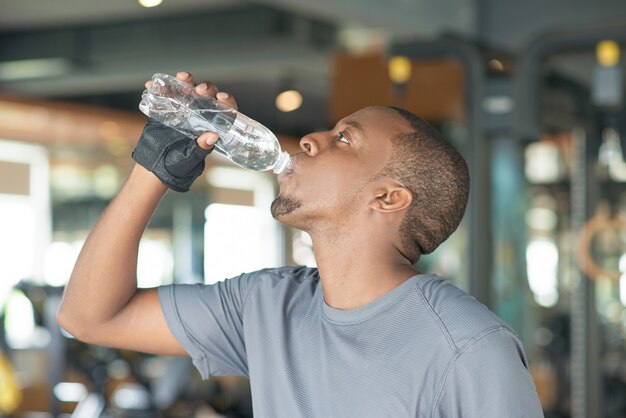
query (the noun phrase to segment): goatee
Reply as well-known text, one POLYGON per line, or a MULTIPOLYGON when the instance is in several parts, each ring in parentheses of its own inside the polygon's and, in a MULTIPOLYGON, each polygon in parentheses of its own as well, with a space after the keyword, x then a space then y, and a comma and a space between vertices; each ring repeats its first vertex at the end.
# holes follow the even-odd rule
POLYGON ((271 212, 272 216, 276 219, 282 215, 286 215, 301 207, 301 202, 297 200, 287 197, 279 195, 271 204, 271 212))

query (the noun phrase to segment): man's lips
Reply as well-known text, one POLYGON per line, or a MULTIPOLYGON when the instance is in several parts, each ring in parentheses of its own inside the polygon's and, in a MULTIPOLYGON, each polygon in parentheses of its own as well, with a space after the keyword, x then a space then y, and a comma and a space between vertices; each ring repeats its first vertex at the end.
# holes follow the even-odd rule
POLYGON ((284 173, 287 175, 290 175, 294 173, 294 162, 293 162, 285 169, 284 173))
POLYGON ((288 177, 292 176, 294 172, 293 169, 293 167, 289 168, 280 173, 277 177, 279 181, 288 177))
POLYGON ((298 154, 295 154, 291 156, 292 159, 290 164, 288 168, 278 175, 279 180, 281 178, 292 176, 294 174, 294 170, 295 168, 298 164, 297 160, 298 158, 298 154))

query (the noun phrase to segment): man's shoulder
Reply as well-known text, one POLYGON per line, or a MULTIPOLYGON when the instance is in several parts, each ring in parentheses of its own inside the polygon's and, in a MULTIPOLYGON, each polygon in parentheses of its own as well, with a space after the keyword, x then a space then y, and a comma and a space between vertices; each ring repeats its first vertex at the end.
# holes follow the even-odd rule
POLYGON ((417 282, 417 287, 425 302, 454 346, 459 350, 483 336, 500 329, 517 337, 511 327, 483 304, 467 293, 454 285, 448 279, 435 275, 426 275, 417 282))

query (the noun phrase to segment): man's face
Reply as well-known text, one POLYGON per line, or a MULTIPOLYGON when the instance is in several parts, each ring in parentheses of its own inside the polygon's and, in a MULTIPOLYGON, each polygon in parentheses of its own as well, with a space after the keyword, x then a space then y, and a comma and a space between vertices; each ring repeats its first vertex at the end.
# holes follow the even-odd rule
POLYGON ((380 107, 369 107, 356 112, 344 118, 331 131, 311 133, 302 138, 300 144, 302 151, 294 156, 293 170, 279 175, 280 194, 272 204, 272 215, 279 221, 307 231, 319 220, 329 220, 335 224, 345 224, 359 211, 365 209, 369 199, 366 187, 371 179, 382 170, 387 162, 392 150, 391 137, 408 130, 407 123, 392 110, 380 107))

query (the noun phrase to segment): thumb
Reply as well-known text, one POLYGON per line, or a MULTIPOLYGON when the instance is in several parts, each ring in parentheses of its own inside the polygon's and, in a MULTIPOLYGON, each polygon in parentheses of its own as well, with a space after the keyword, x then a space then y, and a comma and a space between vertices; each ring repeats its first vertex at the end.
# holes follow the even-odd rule
POLYGON ((211 149, 219 138, 218 134, 214 132, 205 132, 197 139, 197 143, 199 147, 207 151, 211 149))

